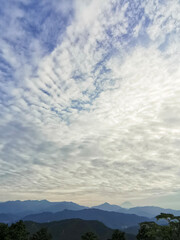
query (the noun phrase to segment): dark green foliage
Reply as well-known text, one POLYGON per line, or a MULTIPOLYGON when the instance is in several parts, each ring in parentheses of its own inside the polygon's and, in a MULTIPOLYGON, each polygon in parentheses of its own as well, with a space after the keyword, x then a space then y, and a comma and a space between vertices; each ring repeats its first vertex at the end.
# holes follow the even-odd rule
POLYGON ((23 221, 21 220, 18 222, 13 224, 9 227, 9 231, 10 239, 17 240, 28 240, 28 235, 29 235, 26 229, 26 226, 25 226, 23 221))
POLYGON ((115 230, 112 235, 112 239, 110 240, 125 240, 125 233, 118 230, 115 230))
POLYGON ((88 232, 83 235, 81 237, 82 240, 98 240, 97 236, 92 232, 88 232))
MULTIPOLYGON (((26 222, 20 221, 11 225, 10 227, 6 224, 0 222, 0 240, 51 240, 49 239, 56 240, 80 240, 82 235, 82 239, 87 240, 104 240, 111 239, 112 234, 114 240, 120 235, 116 234, 113 235, 114 231, 106 226, 100 222, 96 221, 90 221, 78 219, 72 219, 70 220, 65 220, 58 222, 53 222, 45 223, 41 224, 33 222, 26 222), (52 234, 52 239, 51 237, 52 234)), ((127 240, 134 240, 136 239, 134 235, 126 234, 127 240)), ((122 236, 121 232, 119 230, 118 233, 122 236)), ((120 239, 123 240, 124 238, 120 239)))
POLYGON ((157 238, 155 238, 158 232, 158 227, 159 227, 156 223, 152 222, 144 222, 140 224, 140 228, 137 236, 137 240, 154 240, 157 238))
POLYGON ((0 223, 0 240, 28 240, 28 237, 29 235, 26 229, 26 227, 23 222, 24 221, 19 221, 19 222, 12 224, 9 228, 8 225, 0 223))
POLYGON ((0 223, 0 240, 10 240, 9 232, 9 228, 7 224, 0 223))
MULTIPOLYGON (((51 233, 52 237, 52 240, 81 240, 81 236, 88 232, 92 232, 97 236, 98 240, 104 240, 111 239, 113 232, 115 231, 107 227, 102 223, 98 221, 91 220, 73 219, 69 219, 67 220, 59 221, 55 222, 41 223, 29 222, 25 222, 28 231, 32 234, 36 233, 39 229, 43 228, 47 228, 49 233, 51 233)), ((135 235, 127 234, 126 235, 126 239, 129 240, 134 240, 136 239, 135 235)))
MULTIPOLYGON (((112 238, 110 239, 107 240, 125 240, 125 233, 120 231, 120 229, 119 231, 118 229, 114 231, 112 235, 112 238)), ((84 240, 96 240, 98 239, 96 235, 92 232, 88 232, 86 233, 83 235, 82 235, 81 239, 84 240)))
POLYGON ((83 235, 88 232, 93 232, 97 235, 99 240, 105 240, 109 238, 112 234, 113 231, 105 226, 105 225, 97 221, 89 221, 78 219, 67 219, 69 220, 65 220, 57 222, 42 223, 42 224, 31 222, 25 222, 27 228, 30 233, 32 234, 36 232, 40 229, 43 228, 47 228, 49 233, 51 233, 52 237, 52 240, 80 240, 82 235, 83 235))
POLYGON ((159 225, 154 222, 144 222, 140 224, 140 227, 139 232, 137 236, 137 240, 179 240, 180 238, 180 217, 177 217, 172 214, 168 214, 162 213, 155 218, 158 220, 163 219, 167 220, 168 225, 159 225))
POLYGON ((51 240, 52 238, 50 234, 49 234, 45 228, 40 229, 38 232, 34 233, 32 237, 29 237, 29 234, 27 230, 26 231, 26 226, 23 221, 19 221, 19 222, 12 224, 10 227, 6 224, 0 223, 0 240, 51 240))
POLYGON ((51 234, 48 233, 46 228, 44 228, 40 229, 37 233, 33 234, 33 236, 29 239, 32 240, 51 240, 52 238, 51 234))

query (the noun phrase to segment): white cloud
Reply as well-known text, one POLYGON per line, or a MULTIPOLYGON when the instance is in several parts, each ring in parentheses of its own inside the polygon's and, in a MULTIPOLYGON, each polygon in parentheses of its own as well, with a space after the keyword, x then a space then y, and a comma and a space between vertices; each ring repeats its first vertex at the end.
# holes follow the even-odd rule
MULTIPOLYGON (((12 84, 10 93, 14 98, 7 110, 3 107, 4 116, 1 122, 0 135, 1 163, 2 169, 0 173, 2 177, 1 186, 2 192, 9 192, 6 198, 11 198, 13 193, 18 190, 17 198, 43 198, 44 193, 50 200, 71 200, 88 204, 90 200, 100 202, 106 200, 118 203, 130 198, 138 199, 170 193, 180 189, 179 172, 179 158, 180 112, 178 101, 180 90, 179 45, 177 34, 173 33, 174 41, 170 41, 162 51, 159 47, 163 42, 169 33, 178 28, 179 20, 176 11, 178 4, 176 0, 170 9, 168 3, 163 5, 154 1, 155 5, 147 4, 131 5, 128 1, 123 5, 116 6, 116 1, 98 1, 77 1, 75 7, 75 20, 67 29, 62 42, 56 47, 52 53, 45 57, 39 62, 36 77, 24 77, 16 89, 12 84), (137 38, 143 27, 143 31, 149 35, 149 43, 145 48, 137 38), (140 19, 134 19, 134 8, 145 7, 145 15, 140 19), (144 23, 145 17, 149 17, 152 21, 146 29, 144 23), (129 34, 128 40, 123 40, 124 34, 129 34), (133 20, 135 24, 130 30, 129 27, 133 20), (137 40, 137 44, 131 44, 131 40, 135 42, 137 40), (116 7, 113 13, 113 3, 116 7)), ((4 89, 8 93, 8 88, 3 85, 4 89)))

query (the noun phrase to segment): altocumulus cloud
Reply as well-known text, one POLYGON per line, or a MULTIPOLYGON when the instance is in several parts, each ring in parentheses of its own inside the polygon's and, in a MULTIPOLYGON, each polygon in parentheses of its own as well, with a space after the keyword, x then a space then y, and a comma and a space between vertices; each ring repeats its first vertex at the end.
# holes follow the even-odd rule
POLYGON ((51 200, 71 200, 86 204, 91 202, 112 201, 118 203, 126 199, 134 200, 171 194, 180 191, 180 182, 179 178, 180 170, 180 109, 179 105, 180 89, 180 20, 179 16, 180 5, 178 0, 164 1, 124 1, 120 0, 98 1, 85 1, 81 0, 71 1, 20 1, 3 1, 1 12, 1 20, 0 83, 0 176, 1 200, 18 198, 22 199, 31 198, 47 198, 51 200))

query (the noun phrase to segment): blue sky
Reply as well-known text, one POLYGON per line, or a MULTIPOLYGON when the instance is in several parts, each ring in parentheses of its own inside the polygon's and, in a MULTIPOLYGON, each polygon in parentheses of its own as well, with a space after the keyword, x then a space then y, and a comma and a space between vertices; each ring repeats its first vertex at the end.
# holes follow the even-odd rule
POLYGON ((92 205, 107 201, 111 203, 119 204, 124 201, 129 200, 136 204, 147 205, 160 205, 165 207, 180 208, 179 202, 180 192, 180 138, 180 109, 179 105, 180 91, 180 20, 179 16, 180 8, 180 0, 157 0, 147 1, 138 0, 134 1, 124 0, 45 0, 41 1, 19 0, 3 0, 1 4, 0 17, 0 175, 0 201, 19 199, 48 199, 52 201, 62 200, 73 201, 83 204, 92 205))

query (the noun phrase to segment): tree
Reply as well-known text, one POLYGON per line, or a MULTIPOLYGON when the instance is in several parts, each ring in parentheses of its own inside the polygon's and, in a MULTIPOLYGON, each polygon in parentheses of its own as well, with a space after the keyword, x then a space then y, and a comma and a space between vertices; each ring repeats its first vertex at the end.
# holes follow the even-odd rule
POLYGON ((27 232, 26 227, 23 221, 21 219, 20 221, 13 224, 9 227, 9 233, 10 239, 15 240, 28 240, 29 233, 27 232))
POLYGON ((156 217, 157 220, 161 220, 163 219, 167 221, 167 224, 165 225, 159 225, 154 222, 144 222, 140 224, 140 228, 137 236, 137 240, 179 240, 180 238, 180 217, 177 217, 172 214, 168 214, 162 213, 156 217))
POLYGON ((175 240, 179 240, 180 238, 180 216, 175 216, 172 214, 161 213, 160 215, 156 216, 157 221, 158 220, 165 219, 168 223, 168 225, 167 226, 163 226, 161 227, 162 229, 162 233, 165 234, 166 234, 166 239, 175 240))
POLYGON ((33 235, 30 239, 31 240, 51 240, 52 238, 51 234, 49 234, 46 228, 43 228, 39 230, 39 231, 34 234, 33 235))
POLYGON ((125 233, 120 231, 121 230, 115 230, 112 235, 112 239, 110 240, 125 240, 125 233))
POLYGON ((92 232, 88 232, 83 235, 81 237, 82 240, 98 240, 97 236, 92 232))
POLYGON ((3 240, 10 240, 9 232, 9 228, 7 224, 1 223, 0 224, 0 239, 3 240))
POLYGON ((51 234, 48 233, 46 228, 42 228, 31 237, 29 239, 29 234, 26 229, 26 227, 23 221, 22 220, 20 221, 15 223, 10 226, 10 227, 6 224, 0 223, 0 240, 51 240, 52 238, 51 234))
POLYGON ((158 225, 154 222, 142 222, 144 223, 140 223, 140 228, 137 236, 137 240, 155 240, 159 230, 158 229, 158 225))

